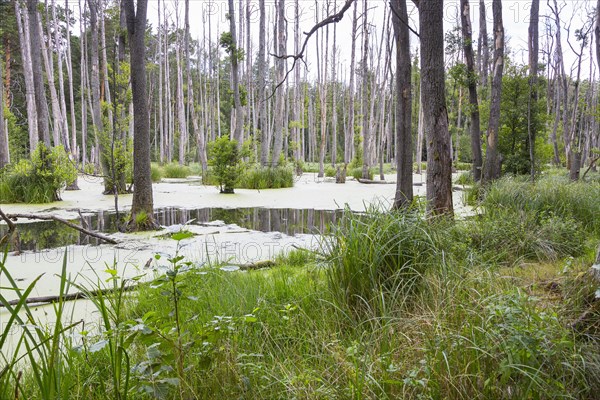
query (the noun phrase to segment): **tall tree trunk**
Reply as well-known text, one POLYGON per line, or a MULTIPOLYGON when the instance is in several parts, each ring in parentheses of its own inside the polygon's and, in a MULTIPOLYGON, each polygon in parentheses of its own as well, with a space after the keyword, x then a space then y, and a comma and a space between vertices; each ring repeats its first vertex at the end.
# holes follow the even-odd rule
POLYGON ((22 9, 20 0, 14 2, 15 8, 15 12, 19 37, 25 85, 26 102, 30 153, 37 147, 38 139, 38 133, 37 122, 38 124, 35 96, 35 92, 31 54, 30 29, 28 13, 22 9))
POLYGON ((44 143, 47 147, 51 146, 49 127, 49 115, 48 108, 45 96, 45 90, 42 72, 42 61, 41 48, 42 50, 39 16, 37 8, 38 0, 27 0, 27 6, 29 21, 30 45, 32 69, 35 94, 38 140, 44 143))
POLYGON ((234 0, 229 0, 229 14, 228 14, 230 29, 232 43, 231 60, 231 66, 232 86, 234 101, 235 116, 234 125, 231 130, 232 138, 238 142, 238 146, 241 146, 243 141, 243 111, 240 98, 239 83, 239 68, 238 51, 236 31, 234 0))
MULTIPOLYGON (((52 0, 52 10, 54 29, 54 34, 57 57, 58 83, 59 89, 58 94, 59 96, 60 108, 62 123, 61 140, 65 149, 69 154, 71 151, 71 147, 69 137, 69 130, 66 106, 66 98, 64 86, 63 65, 63 47, 61 35, 58 33, 60 32, 57 15, 55 1, 52 0)), ((67 32, 70 27, 67 26, 67 32)))
POLYGON ((258 62, 258 102, 259 118, 260 140, 261 147, 260 156, 260 161, 262 166, 268 166, 269 150, 270 145, 269 140, 269 133, 267 117, 266 101, 266 71, 267 67, 266 62, 266 19, 265 0, 259 0, 260 17, 259 22, 259 39, 258 62))
POLYGON ((395 87, 397 97, 395 109, 396 126, 395 124, 397 172, 397 179, 394 203, 394 209, 409 207, 413 200, 413 183, 412 172, 413 160, 412 137, 412 100, 411 85, 412 73, 410 51, 410 33, 408 27, 408 17, 406 0, 395 0, 389 3, 392 8, 392 20, 396 45, 396 64, 395 87))
POLYGON ((489 54, 486 13, 485 0, 480 0, 479 5, 479 28, 478 51, 481 55, 480 64, 481 81, 483 88, 487 87, 488 83, 489 54))
POLYGON ((63 134, 64 125, 63 122, 63 117, 60 109, 59 100, 55 85, 54 74, 53 60, 51 46, 51 37, 48 33, 48 45, 45 44, 41 19, 37 22, 39 22, 40 41, 42 53, 42 57, 46 73, 46 76, 50 93, 52 116, 53 123, 52 124, 52 133, 53 145, 57 146, 61 144, 60 139, 63 134))
POLYGON ((537 90, 538 70, 539 46, 539 0, 533 0, 531 4, 530 17, 530 22, 528 34, 529 68, 529 81, 530 91, 528 101, 528 135, 530 159, 530 173, 532 182, 535 178, 535 145, 537 126, 538 121, 537 116, 538 106, 537 108, 538 96, 537 90))
MULTIPOLYGON (((600 70, 600 0, 597 0, 596 14, 595 27, 594 32, 595 30, 595 35, 596 43, 595 41, 596 51, 597 65, 600 70)), ((600 257, 600 252, 599 255, 600 257)))
POLYGON ((363 154, 362 179, 369 179, 370 175, 369 171, 371 164, 370 155, 371 157, 371 149, 370 145, 371 139, 371 133, 369 130, 368 115, 368 82, 369 78, 368 65, 369 33, 368 28, 368 5, 367 0, 364 0, 363 7, 363 46, 362 50, 363 54, 362 61, 362 78, 362 120, 363 154))
POLYGON ((481 180, 482 158, 480 120, 479 104, 478 102, 476 73, 474 67, 474 57, 472 43, 472 28, 470 18, 470 13, 469 0, 461 0, 461 18, 464 52, 467 66, 468 78, 469 100, 470 105, 469 112, 471 121, 470 126, 471 146, 473 157, 472 172, 474 180, 477 182, 481 180))
POLYGON ((498 139, 500 120, 500 109, 502 85, 502 80, 504 64, 504 30, 502 18, 502 9, 501 0, 493 0, 494 38, 494 66, 491 93, 490 116, 488 126, 486 159, 485 161, 483 179, 488 182, 499 178, 501 170, 501 157, 498 153, 498 139))
POLYGON ((445 95, 444 56, 443 8, 443 0, 432 0, 426 1, 418 1, 421 45, 421 84, 424 119, 424 127, 427 137, 427 153, 428 157, 427 172, 427 209, 429 214, 453 216, 452 189, 452 162, 450 148, 450 137, 448 127, 448 118, 445 95))
POLYGON ((185 114, 183 82, 183 73, 181 63, 181 40, 178 38, 176 45, 176 63, 177 85, 176 89, 177 107, 177 115, 179 135, 179 149, 178 153, 179 164, 182 165, 185 163, 185 157, 187 138, 187 128, 185 114))
POLYGON ((111 166, 109 160, 109 155, 106 151, 105 141, 109 139, 104 130, 102 118, 100 90, 99 41, 99 30, 98 17, 99 7, 101 4, 100 0, 87 0, 88 4, 90 19, 91 41, 91 53, 90 57, 91 67, 90 81, 91 97, 92 121, 95 129, 96 151, 101 165, 104 178, 104 194, 109 194, 114 193, 115 187, 113 183, 111 166))
POLYGON ((134 159, 133 172, 134 189, 131 212, 130 226, 135 230, 152 229, 156 227, 153 216, 153 197, 150 162, 150 130, 146 99, 147 99, 146 86, 145 55, 145 41, 147 6, 148 0, 137 0, 137 10, 133 0, 123 0, 127 18, 127 28, 129 36, 132 94, 134 110, 134 142, 133 155, 134 159), (140 217, 145 214, 145 218, 140 217))
POLYGON ((350 68, 349 87, 348 89, 349 93, 348 116, 347 124, 345 128, 345 133, 344 160, 346 164, 351 162, 353 155, 354 133, 354 108, 355 74, 355 66, 357 19, 357 5, 358 1, 355 1, 353 7, 352 36, 351 53, 350 68))
POLYGON ((0 60, 0 169, 4 168, 10 161, 9 150, 8 136, 7 131, 5 126, 4 111, 5 104, 4 95, 5 88, 4 87, 4 77, 2 64, 2 60, 0 60))
MULTIPOLYGON (((275 113, 274 117, 275 121, 274 128, 274 142, 272 160, 272 166, 278 166, 283 144, 284 128, 285 99, 286 95, 286 85, 282 84, 276 91, 275 96, 275 113)), ((283 82, 285 77, 286 59, 281 57, 286 55, 287 49, 286 45, 287 41, 285 14, 285 0, 277 0, 277 47, 276 52, 281 56, 276 59, 276 79, 277 83, 283 82)))
MULTIPOLYGON (((77 159, 77 130, 76 119, 75 102, 74 91, 73 68, 70 34, 70 25, 67 23, 66 32, 66 61, 67 75, 69 90, 69 96, 71 127, 71 146, 70 144, 71 153, 76 161, 77 159)), ((70 9, 68 4, 68 0, 65 0, 65 12, 67 21, 70 21, 70 9)))
MULTIPOLYGON (((336 63, 336 54, 338 50, 336 45, 337 41, 337 24, 334 24, 332 59, 332 118, 331 122, 332 126, 331 151, 331 165, 335 167, 337 160, 337 90, 336 73, 338 67, 336 63)), ((336 6, 334 1, 334 14, 336 11, 336 6)))

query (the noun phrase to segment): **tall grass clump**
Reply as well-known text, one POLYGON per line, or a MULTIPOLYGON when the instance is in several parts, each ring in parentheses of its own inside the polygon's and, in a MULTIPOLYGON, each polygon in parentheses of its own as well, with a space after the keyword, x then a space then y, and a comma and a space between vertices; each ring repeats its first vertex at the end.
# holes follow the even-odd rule
POLYGON ((62 146, 57 146, 50 150, 41 142, 32 155, 31 160, 22 159, 17 163, 3 170, 0 176, 0 203, 44 203, 61 200, 60 192, 77 178, 77 170, 62 146))
POLYGON ((290 167, 279 166, 274 168, 268 167, 255 167, 247 169, 242 173, 238 182, 238 186, 241 188, 252 189, 275 189, 293 187, 294 183, 294 170, 290 167))
POLYGON ((596 234, 600 233, 600 195, 600 183, 590 182, 570 182, 564 178, 553 176, 542 178, 534 184, 512 178, 504 178, 495 183, 487 190, 482 204, 486 212, 499 209, 533 212, 538 215, 551 215, 578 222, 585 229, 596 234))
POLYGON ((151 167, 151 178, 152 182, 156 183, 161 181, 163 174, 162 170, 159 165, 152 164, 151 167))
POLYGON ((386 311, 386 302, 401 304, 410 302, 410 296, 419 290, 425 272, 436 254, 436 246, 430 233, 430 229, 426 221, 416 213, 408 212, 382 212, 372 208, 364 214, 358 214, 346 210, 337 226, 333 227, 330 235, 322 240, 322 251, 326 256, 329 267, 327 274, 329 286, 337 301, 338 305, 356 312, 370 310, 379 316, 386 311))
POLYGON ((180 179, 187 178, 191 173, 189 167, 175 163, 171 163, 163 166, 164 176, 166 178, 176 178, 180 179))

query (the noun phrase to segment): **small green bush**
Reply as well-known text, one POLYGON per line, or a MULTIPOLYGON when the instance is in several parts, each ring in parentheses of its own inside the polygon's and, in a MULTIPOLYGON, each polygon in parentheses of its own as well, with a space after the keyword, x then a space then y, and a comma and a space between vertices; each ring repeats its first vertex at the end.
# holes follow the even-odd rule
POLYGON ((454 162, 453 164, 454 168, 458 171, 469 171, 472 169, 472 165, 471 163, 461 162, 454 162))
POLYGON ((156 183, 161 181, 163 173, 161 168, 157 165, 153 164, 151 166, 151 178, 152 182, 156 183))
POLYGON ((472 172, 463 172, 456 178, 455 183, 461 185, 470 185, 474 184, 474 181, 472 172))
POLYGON ((32 155, 31 160, 22 159, 17 163, 5 169, 0 177, 0 203, 44 203, 61 200, 59 192, 77 179, 77 170, 62 146, 57 146, 50 150, 41 142, 32 155))
POLYGON ((335 177, 336 175, 336 170, 333 166, 329 165, 328 164, 325 168, 325 176, 328 177, 335 177))
POLYGON ((293 187, 294 183, 294 170, 290 167, 256 167, 252 168, 247 168, 242 174, 239 180, 238 184, 240 188, 253 189, 275 189, 293 187))
MULTIPOLYGON (((363 175, 363 171, 362 167, 358 167, 350 170, 350 176, 352 176, 355 180, 362 179, 363 175)), ((369 170, 369 175, 368 179, 373 180, 374 176, 373 168, 369 170)))
POLYGON ((212 168, 212 174, 218 183, 221 193, 234 193, 234 189, 238 181, 242 168, 240 163, 241 159, 241 155, 239 150, 237 141, 231 140, 225 135, 208 144, 209 156, 209 164, 212 168))
POLYGON ((164 172, 164 178, 176 178, 181 179, 186 178, 191 174, 189 167, 175 163, 165 165, 163 168, 164 172))

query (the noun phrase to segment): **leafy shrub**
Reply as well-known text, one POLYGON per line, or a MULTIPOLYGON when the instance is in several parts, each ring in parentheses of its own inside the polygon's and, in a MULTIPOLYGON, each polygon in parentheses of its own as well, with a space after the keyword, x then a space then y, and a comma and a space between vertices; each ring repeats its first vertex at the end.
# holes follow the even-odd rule
POLYGON ((191 174, 189 167, 175 163, 165 165, 163 168, 165 178, 176 178, 181 179, 186 178, 191 174))
POLYGON ((463 172, 456 178, 455 183, 461 185, 472 185, 474 182, 473 176, 472 172, 463 172))
POLYGON ((156 183, 161 181, 163 173, 161 168, 158 166, 154 164, 152 164, 151 167, 151 178, 152 182, 156 183))
MULTIPOLYGON (((355 180, 362 179, 363 174, 363 170, 362 167, 358 167, 350 170, 350 174, 355 180)), ((369 178, 367 179, 373 180, 374 176, 373 169, 370 169, 369 172, 369 178)))
POLYGON ((233 193, 241 171, 241 164, 240 166, 241 156, 238 147, 237 141, 230 140, 227 136, 223 136, 208 144, 209 156, 209 165, 212 166, 212 174, 218 183, 221 193, 233 193))
POLYGON ((294 183, 294 171, 289 167, 255 167, 253 168, 246 169, 239 179, 238 185, 240 188, 255 189, 275 189, 293 187, 294 183))
POLYGON ((333 166, 329 165, 328 164, 325 168, 325 176, 328 177, 335 177, 336 175, 336 170, 333 166))
POLYGON ((472 168, 472 163, 460 162, 461 161, 453 163, 453 165, 457 171, 470 171, 472 168))
POLYGON ((337 226, 332 227, 332 235, 322 240, 322 253, 327 254, 326 258, 330 267, 327 272, 329 286, 340 306, 346 307, 355 312, 360 312, 370 308, 379 316, 383 313, 386 301, 381 296, 401 302, 410 301, 409 296, 417 291, 429 262, 436 252, 436 247, 432 238, 426 221, 416 213, 408 212, 382 212, 372 208, 362 215, 346 210, 337 226))
POLYGON ((536 299, 516 290, 505 293, 494 294, 482 299, 479 307, 470 307, 465 303, 457 307, 457 321, 436 327, 435 340, 426 341, 426 351, 427 368, 421 368, 416 378, 425 378, 421 389, 428 394, 422 398, 477 398, 496 399, 557 398, 585 398, 589 389, 586 383, 584 354, 577 346, 572 333, 556 313, 539 311, 536 299))
POLYGON ((60 200, 60 191, 70 184, 74 182, 77 177, 77 170, 62 146, 57 146, 50 150, 41 142, 32 155, 31 160, 22 159, 17 163, 5 169, 0 178, 0 202, 7 203, 23 202, 28 203, 45 203, 60 200))

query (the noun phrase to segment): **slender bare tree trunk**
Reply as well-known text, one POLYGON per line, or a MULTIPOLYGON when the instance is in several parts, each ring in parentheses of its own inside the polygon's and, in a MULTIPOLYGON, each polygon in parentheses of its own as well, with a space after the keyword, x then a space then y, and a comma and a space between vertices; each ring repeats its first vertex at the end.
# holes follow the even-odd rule
MULTIPOLYGON (((278 166, 283 144, 284 128, 285 99, 286 95, 286 85, 284 84, 277 89, 275 94, 274 127, 274 142, 271 166, 278 166)), ((276 67, 276 79, 277 83, 284 81, 286 66, 286 59, 281 57, 286 56, 287 48, 286 44, 287 42, 285 12, 285 0, 277 0, 277 46, 276 53, 280 55, 275 61, 276 67)))
POLYGON ((368 5, 367 0, 364 0, 363 5, 363 46, 362 50, 363 54, 362 61, 362 78, 362 112, 363 116, 362 125, 363 147, 363 158, 362 175, 363 179, 369 179, 370 176, 369 171, 371 164, 370 155, 371 157, 371 152, 370 141, 371 133, 369 130, 368 115, 368 83, 369 79, 368 66, 369 33, 368 26, 368 5))
POLYGON ((427 172, 427 209, 429 214, 453 216, 452 189, 452 162, 450 148, 451 143, 448 127, 448 118, 445 95, 443 11, 443 0, 418 1, 421 45, 421 84, 424 119, 424 127, 427 137, 427 153, 428 157, 427 172))
POLYGON ((488 127, 486 161, 485 159, 483 180, 488 182, 499 178, 501 166, 501 157, 498 153, 497 149, 500 120, 500 108, 504 62, 504 30, 502 18, 502 6, 500 0, 493 0, 494 34, 494 68, 492 82, 490 111, 490 115, 488 127))
POLYGON ((233 121, 234 125, 231 130, 232 138, 237 141, 239 147, 243 142, 243 111, 240 98, 239 83, 239 67, 238 52, 236 28, 234 2, 233 0, 229 0, 229 21, 231 37, 232 41, 231 64, 232 87, 233 91, 235 116, 233 121))
POLYGON ((265 0, 259 0, 260 15, 259 24, 259 39, 258 62, 258 102, 259 118, 260 140, 261 145, 260 160, 262 166, 268 166, 269 150, 270 145, 269 140, 269 133, 267 117, 266 82, 266 19, 265 0))
POLYGON ((465 57, 469 76, 468 83, 470 109, 469 107, 470 121, 470 126, 471 146, 473 157, 472 173, 475 181, 477 182, 481 180, 482 158, 480 120, 480 116, 477 89, 477 83, 474 65, 474 59, 472 43, 472 30, 470 18, 470 13, 469 0, 461 0, 461 18, 463 42, 465 57))
MULTIPOLYGON (((320 47, 317 44, 317 60, 318 78, 320 90, 319 91, 320 112, 321 116, 320 131, 319 162, 319 170, 318 177, 324 177, 324 165, 327 140, 327 84, 328 64, 329 42, 329 26, 325 27, 326 32, 324 36, 320 35, 321 42, 320 47), (319 56, 319 51, 321 51, 322 61, 319 56)), ((329 14, 329 0, 325 4, 325 15, 329 14)), ((320 19, 317 12, 315 15, 316 20, 320 19)), ((318 2, 315 2, 315 7, 318 7, 318 2)), ((317 42, 319 42, 319 36, 317 36, 317 42)))
MULTIPOLYGON (((337 41, 337 24, 334 24, 332 59, 332 118, 331 122, 332 126, 331 153, 331 165, 335 167, 337 160, 337 90, 336 73, 338 67, 336 63, 336 54, 338 50, 336 45, 337 41)), ((336 6, 334 1, 334 14, 336 11, 336 6)))
POLYGON ((27 114, 29 139, 29 147, 31 153, 37 146, 38 141, 37 118, 37 113, 35 97, 35 91, 32 66, 30 44, 30 28, 28 14, 22 9, 20 0, 14 2, 15 8, 15 12, 19 37, 20 41, 21 55, 23 63, 23 67, 25 86, 27 114))
POLYGON ((481 55, 480 65, 481 81, 482 87, 487 87, 488 83, 489 54, 487 29, 486 8, 484 0, 480 0, 479 5, 479 28, 478 51, 481 55))
POLYGON ((182 165, 185 163, 185 157, 187 138, 187 128, 185 114, 183 80, 183 73, 181 63, 181 40, 179 37, 176 44, 176 63, 177 85, 176 90, 177 106, 176 104, 179 135, 179 149, 178 153, 179 164, 182 165))
POLYGON ((396 126, 395 124, 397 172, 397 179, 394 203, 394 209, 409 207, 413 200, 413 188, 412 167, 413 161, 412 138, 412 100, 411 85, 412 73, 410 51, 410 33, 408 27, 408 17, 406 0, 395 0, 390 3, 392 10, 392 21, 396 46, 396 64, 395 89, 397 96, 395 110, 396 126))
MULTIPOLYGON (((66 106, 66 99, 64 87, 63 66, 63 47, 62 38, 60 33, 56 9, 56 5, 54 0, 52 0, 52 16, 54 27, 54 39, 56 48, 57 58, 58 84, 59 89, 58 92, 62 127, 61 132, 61 141, 66 151, 70 154, 71 148, 69 138, 69 130, 66 106)), ((52 52, 49 50, 49 56, 52 57, 52 52)))
POLYGON ((0 61, 0 169, 5 167, 10 162, 9 147, 8 137, 8 133, 5 126, 4 111, 5 104, 4 95, 5 88, 4 87, 4 81, 3 64, 1 59, 0 61))
POLYGON ((42 56, 41 54, 42 48, 39 16, 37 8, 38 0, 27 0, 27 6, 29 21, 30 45, 32 69, 35 92, 35 96, 37 123, 38 140, 44 143, 47 147, 51 147, 49 128, 49 115, 48 108, 45 96, 45 90, 42 72, 42 56))
POLYGON ((595 30, 596 48, 596 55, 598 68, 600 69, 600 0, 597 1, 596 14, 595 27, 594 32, 595 30))
MULTIPOLYGON (((72 54, 71 50, 70 27, 67 23, 66 32, 66 59, 67 75, 69 90, 70 117, 71 119, 71 144, 70 146, 72 154, 75 160, 78 160, 77 147, 77 129, 75 107, 74 87, 72 54)), ((70 21, 70 11, 68 3, 68 0, 65 0, 65 12, 67 21, 70 21)))
POLYGON ((353 155, 354 131, 354 102, 355 80, 355 68, 357 21, 358 21, 357 14, 357 5, 358 1, 355 1, 353 7, 352 34, 351 47, 350 71, 348 93, 349 91, 348 114, 347 125, 345 126, 344 145, 344 162, 347 164, 351 162, 353 155))
POLYGON ((531 180, 535 181, 535 142, 537 134, 537 106, 538 96, 537 91, 538 69, 539 47, 539 0, 533 0, 531 4, 530 17, 530 23, 528 32, 529 70, 529 81, 530 91, 528 99, 528 136, 530 159, 530 170, 531 180))

